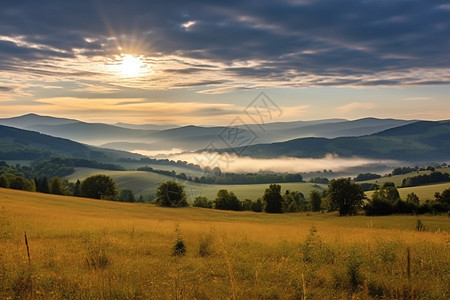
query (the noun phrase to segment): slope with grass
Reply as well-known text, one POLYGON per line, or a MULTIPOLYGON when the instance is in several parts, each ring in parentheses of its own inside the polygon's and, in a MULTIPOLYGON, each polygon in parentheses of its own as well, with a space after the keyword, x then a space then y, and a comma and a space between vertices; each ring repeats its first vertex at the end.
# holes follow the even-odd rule
MULTIPOLYGON (((436 192, 440 193, 446 189, 450 189, 450 182, 446 183, 442 183, 436 184, 411 187, 400 188, 398 189, 401 199, 406 200, 407 195, 411 193, 415 193, 419 198, 422 203, 426 201, 427 200, 435 200, 434 196, 436 192)), ((365 193, 368 198, 371 198, 374 192, 375 191, 369 191, 365 193)))
MULTIPOLYGON (((154 195, 158 186, 163 182, 170 180, 175 180, 183 184, 188 197, 188 201, 192 203, 196 196, 204 196, 211 200, 215 199, 217 192, 221 189, 226 189, 235 193, 237 197, 241 200, 247 199, 256 200, 262 196, 269 184, 240 184, 232 185, 204 184, 196 183, 189 181, 185 181, 172 177, 151 172, 137 171, 110 171, 97 169, 83 168, 76 168, 75 172, 67 177, 69 181, 81 180, 89 176, 97 174, 104 174, 112 177, 115 181, 119 189, 131 189, 135 194, 150 195, 154 195)), ((307 197, 312 190, 323 191, 328 186, 321 184, 317 184, 300 182, 298 183, 280 183, 283 194, 286 190, 293 191, 297 191, 301 192, 307 197)))
POLYGON ((450 225, 447 216, 420 216, 426 231, 415 231, 417 220, 414 216, 386 217, 338 217, 334 214, 295 214, 271 215, 262 213, 219 211, 195 208, 161 208, 146 204, 131 204, 42 194, 0 189, 0 266, 0 299, 32 298, 37 299, 165 299, 169 298, 200 299, 335 299, 339 298, 368 299, 392 298, 447 299, 450 295, 448 283, 448 268, 450 257, 447 247, 450 225), (172 256, 174 243, 180 236, 187 251, 185 256, 172 256), (30 257, 28 262, 24 231, 27 235, 30 257))
MULTIPOLYGON (((401 186, 403 180, 409 177, 412 177, 420 175, 430 174, 432 171, 428 170, 424 170, 422 171, 412 172, 410 173, 397 175, 387 176, 381 177, 381 178, 364 181, 358 182, 359 183, 375 183, 380 185, 386 182, 392 182, 397 186, 401 186)), ((450 168, 448 167, 446 168, 441 168, 434 170, 437 172, 446 173, 450 173, 450 168)))
MULTIPOLYGON (((284 142, 265 144, 252 145, 234 149, 243 156, 270 158, 282 156, 303 157, 314 157, 318 158, 323 157, 327 154, 332 153, 342 157, 360 157, 378 159, 391 159, 403 161, 444 161, 450 159, 450 155, 448 151, 450 147, 450 121, 442 121, 438 122, 426 121, 420 121, 393 128, 377 133, 369 135, 354 137, 340 137, 331 139, 325 138, 314 138, 314 137, 295 139, 284 142)), ((228 148, 222 151, 232 152, 228 148)))

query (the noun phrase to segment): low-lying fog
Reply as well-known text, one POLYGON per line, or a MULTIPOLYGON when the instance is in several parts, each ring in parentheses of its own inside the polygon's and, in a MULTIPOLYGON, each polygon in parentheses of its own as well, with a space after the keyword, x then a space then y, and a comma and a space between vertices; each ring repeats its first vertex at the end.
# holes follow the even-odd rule
POLYGON ((219 167, 222 172, 226 172, 243 173, 265 171, 295 173, 299 172, 303 173, 316 172, 326 170, 330 170, 341 175, 353 176, 363 172, 375 172, 380 174, 389 173, 394 168, 404 164, 400 162, 392 160, 378 160, 355 157, 349 158, 345 158, 335 155, 329 154, 322 158, 297 158, 291 157, 267 158, 262 158, 242 157, 225 153, 222 154, 205 152, 199 153, 174 153, 174 151, 169 151, 165 156, 159 155, 153 157, 160 158, 165 158, 176 161, 178 160, 185 161, 204 167, 208 166, 212 168, 219 167))

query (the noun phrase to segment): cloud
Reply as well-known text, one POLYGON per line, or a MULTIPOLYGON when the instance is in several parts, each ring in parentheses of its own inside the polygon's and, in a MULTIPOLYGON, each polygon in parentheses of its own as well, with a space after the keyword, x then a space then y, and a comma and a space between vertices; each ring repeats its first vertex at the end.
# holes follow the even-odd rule
POLYGON ((93 60, 109 57, 124 52, 141 55, 152 61, 158 74, 138 86, 143 89, 202 85, 204 81, 220 79, 225 92, 235 84, 248 83, 250 87, 263 84, 271 86, 372 86, 446 84, 450 83, 449 53, 450 11, 444 1, 371 1, 335 0, 258 2, 252 1, 178 1, 164 2, 139 0, 135 1, 42 1, 37 5, 33 0, 23 1, 5 1, 0 12, 0 66, 6 65, 23 76, 40 74, 56 77, 61 72, 73 77, 89 76, 84 70, 96 73, 99 69, 89 67, 93 60), (35 67, 50 61, 55 62, 55 68, 65 66, 64 72, 35 67), (183 75, 179 80, 170 77, 173 72, 183 75), (395 78, 386 78, 386 73, 396 73, 395 78), (195 79, 189 74, 197 74, 195 79))
POLYGON ((353 102, 342 106, 337 107, 337 110, 343 113, 348 113, 358 111, 365 111, 374 109, 376 106, 376 105, 372 103, 353 102))
POLYGON ((222 123, 227 124, 234 119, 238 114, 244 115, 244 107, 236 106, 231 104, 219 103, 183 102, 175 102, 171 103, 163 102, 153 102, 143 98, 133 98, 129 99, 119 98, 86 98, 57 97, 53 98, 44 98, 36 100, 32 110, 36 112, 54 113, 60 117, 62 112, 67 115, 82 113, 85 120, 100 120, 99 111, 106 113, 117 121, 128 120, 132 119, 133 123, 158 122, 177 124, 197 124, 202 123, 208 125, 222 123))
POLYGON ((407 101, 428 101, 432 100, 432 97, 405 97, 407 98, 403 98, 402 100, 407 101))
POLYGON ((12 92, 14 89, 10 87, 2 86, 0 86, 0 92, 12 92))
MULTIPOLYGON (((375 160, 357 157, 349 158, 343 158, 335 155, 329 154, 322 158, 304 158, 284 157, 269 159, 264 159, 248 157, 239 157, 235 155, 212 153, 183 153, 181 154, 170 154, 166 156, 173 160, 181 160, 196 164, 208 161, 213 157, 212 167, 219 166, 223 172, 232 172, 241 173, 267 171, 278 172, 310 172, 321 171, 325 169, 337 172, 342 172, 352 168, 366 166, 365 170, 367 170, 367 166, 372 164, 385 165, 394 165, 398 162, 391 160, 375 160)), ((135 151, 144 154, 145 152, 135 151)), ((152 153, 157 155, 157 152, 152 153)))

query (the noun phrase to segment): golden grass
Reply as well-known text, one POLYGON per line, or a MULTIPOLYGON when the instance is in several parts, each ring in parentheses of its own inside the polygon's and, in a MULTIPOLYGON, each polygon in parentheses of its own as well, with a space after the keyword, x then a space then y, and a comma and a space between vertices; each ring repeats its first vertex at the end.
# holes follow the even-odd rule
POLYGON ((450 292, 449 284, 450 240, 449 236, 450 220, 447 216, 419 216, 426 228, 425 232, 414 231, 417 216, 365 217, 339 217, 334 214, 295 214, 273 215, 248 212, 232 212, 193 208, 162 208, 144 204, 121 203, 0 189, 0 299, 147 299, 292 299, 332 299, 352 298, 358 299, 383 298, 448 299, 450 292), (172 257, 172 248, 178 236, 174 229, 178 225, 187 249, 186 256, 172 257), (28 237, 31 266, 28 262, 24 231, 28 237))

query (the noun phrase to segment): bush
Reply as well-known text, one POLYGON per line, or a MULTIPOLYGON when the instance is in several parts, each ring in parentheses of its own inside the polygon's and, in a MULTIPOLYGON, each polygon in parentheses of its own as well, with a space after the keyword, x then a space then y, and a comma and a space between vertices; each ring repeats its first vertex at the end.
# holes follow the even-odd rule
POLYGON ((177 225, 175 229, 176 235, 177 233, 177 238, 173 247, 172 254, 174 256, 184 256, 186 252, 186 247, 182 237, 181 232, 178 225, 177 225))

